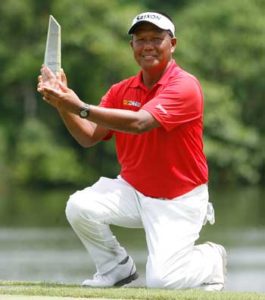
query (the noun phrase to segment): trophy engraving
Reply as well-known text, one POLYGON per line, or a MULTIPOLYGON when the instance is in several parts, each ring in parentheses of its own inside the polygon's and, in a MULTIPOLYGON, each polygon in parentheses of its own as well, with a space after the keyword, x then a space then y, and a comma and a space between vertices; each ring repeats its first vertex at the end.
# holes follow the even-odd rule
POLYGON ((55 74, 60 71, 61 67, 61 28, 59 24, 52 15, 50 15, 49 20, 48 32, 47 36, 45 54, 44 61, 44 65, 45 65, 50 68, 53 73, 55 74))

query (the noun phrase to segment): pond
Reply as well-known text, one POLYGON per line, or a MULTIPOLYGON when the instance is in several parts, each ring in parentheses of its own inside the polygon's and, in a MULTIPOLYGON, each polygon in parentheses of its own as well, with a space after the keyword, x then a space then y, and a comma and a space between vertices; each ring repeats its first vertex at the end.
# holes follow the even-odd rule
MULTIPOLYGON (((17 190, 1 190, 0 197, 0 280, 6 280, 41 281, 67 283, 80 283, 94 273, 94 267, 84 248, 70 228, 65 219, 64 208, 67 197, 73 191, 49 191, 37 190, 39 191, 17 190)), ((265 292, 265 233, 264 202, 265 190, 249 188, 239 189, 216 189, 211 191, 211 200, 214 204, 216 212, 216 222, 214 226, 208 225, 203 228, 199 242, 210 240, 224 245, 229 253, 229 264, 226 290, 233 291, 248 291, 265 292)), ((135 260, 140 277, 132 285, 142 287, 145 283, 146 248, 143 230, 113 227, 114 233, 135 260)))

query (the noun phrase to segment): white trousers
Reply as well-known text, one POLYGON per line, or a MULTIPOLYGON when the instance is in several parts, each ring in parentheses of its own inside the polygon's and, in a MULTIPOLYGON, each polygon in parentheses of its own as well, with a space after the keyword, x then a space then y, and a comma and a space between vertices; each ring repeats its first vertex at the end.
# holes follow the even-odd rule
POLYGON ((207 185, 201 185, 188 193, 172 200, 156 199, 145 196, 137 191, 122 178, 110 179, 103 177, 92 186, 77 192, 70 196, 66 209, 66 215, 68 220, 75 232, 81 240, 91 256, 99 273, 104 273, 116 267, 127 255, 126 251, 119 243, 113 235, 110 229, 109 224, 130 228, 144 228, 146 235, 148 254, 146 269, 146 283, 147 287, 176 289, 197 287, 206 282, 210 282, 216 264, 216 260, 209 246, 205 244, 194 246, 207 215, 208 195, 207 185))

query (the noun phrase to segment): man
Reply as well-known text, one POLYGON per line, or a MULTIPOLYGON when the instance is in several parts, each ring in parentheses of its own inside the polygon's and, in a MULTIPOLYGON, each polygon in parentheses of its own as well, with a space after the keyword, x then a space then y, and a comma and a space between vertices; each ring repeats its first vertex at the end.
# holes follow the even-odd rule
POLYGON ((145 12, 135 17, 128 32, 131 36, 130 44, 136 61, 141 68, 139 74, 113 85, 102 99, 99 106, 86 104, 67 86, 64 74, 57 79, 45 65, 39 80, 38 90, 46 101, 56 107, 71 134, 82 146, 89 147, 99 142, 115 136, 118 160, 121 166, 120 175, 115 179, 101 178, 97 183, 72 195, 67 203, 66 216, 72 227, 90 254, 95 264, 97 271, 93 278, 84 281, 83 286, 98 287, 121 286, 137 278, 136 268, 132 259, 114 237, 109 227, 110 224, 131 228, 144 227, 148 250, 148 256, 146 268, 146 287, 175 289, 188 288, 200 288, 206 290, 222 290, 224 286, 226 258, 226 252, 222 246, 210 242, 200 245, 194 246, 203 225, 207 219, 208 195, 208 170, 203 148, 202 136, 203 126, 203 98, 200 85, 197 79, 179 67, 172 57, 177 44, 174 25, 169 17, 156 12, 145 12))

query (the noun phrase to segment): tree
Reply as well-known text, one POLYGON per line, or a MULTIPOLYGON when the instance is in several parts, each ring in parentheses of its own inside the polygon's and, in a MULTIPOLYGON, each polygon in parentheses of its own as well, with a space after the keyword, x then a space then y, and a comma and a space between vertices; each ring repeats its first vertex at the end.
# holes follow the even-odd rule
POLYGON ((265 114, 265 107, 263 103, 264 93, 264 87, 262 73, 265 68, 264 47, 265 22, 263 16, 265 1, 231 1, 227 0, 216 2, 204 0, 205 1, 194 2, 176 15, 177 35, 179 39, 179 47, 177 55, 185 67, 204 81, 205 99, 205 121, 206 151, 208 155, 213 178, 227 182, 239 181, 256 183, 261 181, 261 171, 264 165, 264 155, 262 149, 264 139, 265 119, 261 117, 265 114))
MULTIPOLYGON (((103 172, 112 176, 119 166, 113 161, 114 155, 114 150, 112 143, 103 143, 90 151, 84 150, 69 136, 55 110, 41 101, 41 97, 36 93, 37 76, 43 60, 49 14, 53 14, 62 26, 62 48, 63 66, 68 76, 69 84, 83 100, 92 103, 98 103, 101 97, 106 91, 110 84, 136 71, 133 60, 127 58, 131 55, 126 32, 128 24, 119 20, 130 20, 132 14, 138 10, 138 6, 134 4, 120 6, 118 1, 92 1, 84 0, 77 3, 69 0, 51 0, 43 2, 31 0, 11 0, 1 3, 0 18, 0 36, 1 40, 0 51, 1 74, 0 87, 0 125, 3 129, 3 136, 9 149, 8 153, 9 167, 16 161, 16 179, 20 178, 20 182, 31 182, 32 177, 36 180, 50 182, 54 179, 62 183, 63 178, 54 177, 55 166, 49 166, 50 172, 46 173, 45 168, 40 168, 38 176, 34 176, 34 168, 33 159, 43 152, 44 141, 38 144, 31 140, 22 141, 29 129, 29 124, 42 132, 48 131, 50 137, 46 143, 53 143, 53 152, 57 151, 62 154, 62 147, 65 147, 64 156, 71 157, 73 149, 88 166, 87 170, 93 178, 103 172), (20 158, 22 150, 24 161, 17 162, 14 157, 20 158), (35 154, 29 151, 34 149, 36 150, 35 154), (70 10, 71 14, 64 14, 70 10)), ((37 130, 32 137, 38 141, 37 130)), ((46 155, 46 164, 50 155, 46 155)), ((55 159, 50 157, 54 164, 55 159)), ((51 145, 46 145, 51 150, 51 145)), ((69 177, 65 182, 69 182, 69 177)))

